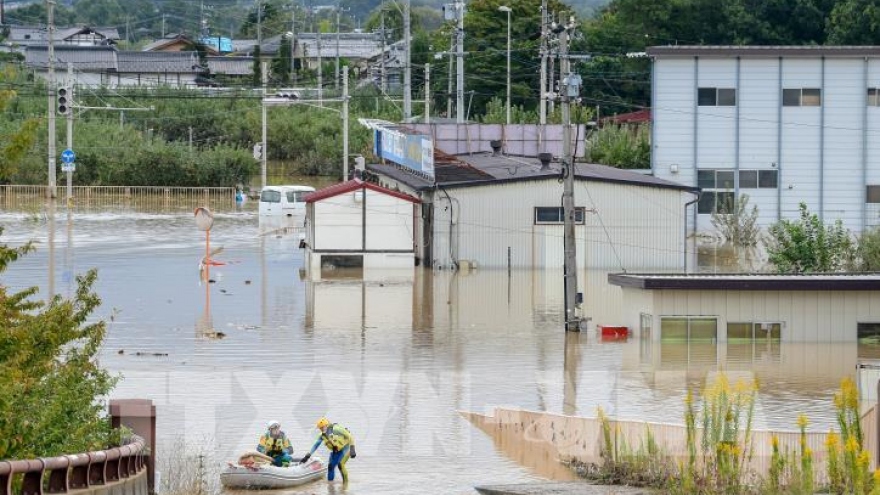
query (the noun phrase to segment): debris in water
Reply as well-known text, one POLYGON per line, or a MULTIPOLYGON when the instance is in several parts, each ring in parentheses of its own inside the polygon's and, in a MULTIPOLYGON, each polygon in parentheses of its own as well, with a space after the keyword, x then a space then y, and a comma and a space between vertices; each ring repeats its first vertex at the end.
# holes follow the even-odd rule
POLYGON ((125 353, 124 349, 119 349, 121 350, 118 350, 117 354, 122 355, 125 353))

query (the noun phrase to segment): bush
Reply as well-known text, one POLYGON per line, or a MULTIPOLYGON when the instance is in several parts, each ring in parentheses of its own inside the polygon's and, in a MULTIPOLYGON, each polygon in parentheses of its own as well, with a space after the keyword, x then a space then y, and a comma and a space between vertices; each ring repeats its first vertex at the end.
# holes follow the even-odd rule
POLYGON ((880 227, 863 232, 859 240, 858 249, 861 270, 866 271, 880 271, 880 227))
POLYGON ((857 254, 855 244, 840 220, 828 227, 814 213, 810 213, 803 201, 800 205, 800 218, 796 220, 783 220, 769 227, 768 236, 765 240, 769 259, 779 273, 817 273, 849 270, 853 268, 857 254))

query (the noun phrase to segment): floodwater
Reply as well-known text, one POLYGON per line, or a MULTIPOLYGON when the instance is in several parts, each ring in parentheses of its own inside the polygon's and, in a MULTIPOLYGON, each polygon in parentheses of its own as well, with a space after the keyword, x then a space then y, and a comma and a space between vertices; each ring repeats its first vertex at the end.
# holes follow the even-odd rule
MULTIPOLYGON (((345 494, 424 493, 473 494, 473 485, 570 478, 545 452, 523 453, 520 447, 499 446, 457 414, 462 410, 484 412, 502 406, 593 416, 600 405, 609 416, 681 423, 687 386, 698 387, 719 372, 760 381, 755 427, 794 429, 797 414, 806 413, 814 430, 825 431, 834 424, 831 398, 843 377, 854 374, 858 351, 855 345, 823 346, 790 344, 734 346, 600 342, 592 330, 572 335, 561 330, 562 276, 559 272, 501 271, 391 273, 365 282, 343 277, 309 282, 297 234, 283 231, 264 234, 254 212, 216 213, 210 247, 221 248, 207 284, 199 277, 198 264, 205 251, 205 233, 197 230, 191 212, 168 214, 141 212, 67 214, 60 208, 56 214, 0 212, 1 242, 10 245, 36 240, 38 249, 3 274, 2 283, 16 290, 38 285, 42 294, 73 295, 76 275, 96 266, 100 272, 96 290, 104 301, 96 316, 109 322, 101 363, 122 378, 110 398, 151 398, 158 408, 158 464, 202 457, 211 490, 216 488, 216 470, 243 450, 252 448, 268 420, 279 419, 300 454, 314 441, 314 421, 323 414, 349 427, 357 438, 359 457, 349 463, 352 481, 345 494)), ((588 272, 584 302, 594 324, 615 324, 622 308, 619 290, 605 283, 607 273, 588 272)), ((341 493, 322 481, 291 493, 341 493)))

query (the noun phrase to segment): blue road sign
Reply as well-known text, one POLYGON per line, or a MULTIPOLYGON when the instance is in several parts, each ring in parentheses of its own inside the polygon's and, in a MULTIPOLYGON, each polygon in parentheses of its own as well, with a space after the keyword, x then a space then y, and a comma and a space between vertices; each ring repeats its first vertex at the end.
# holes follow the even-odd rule
POLYGON ((64 150, 61 154, 61 159, 63 163, 73 163, 75 160, 75 154, 73 150, 68 148, 64 150))

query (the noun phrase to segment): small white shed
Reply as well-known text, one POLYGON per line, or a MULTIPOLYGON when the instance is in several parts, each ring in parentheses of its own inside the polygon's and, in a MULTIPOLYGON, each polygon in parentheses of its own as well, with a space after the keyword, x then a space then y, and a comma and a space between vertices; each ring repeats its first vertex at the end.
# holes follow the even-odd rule
POLYGON ((414 234, 418 228, 418 209, 419 199, 378 185, 355 179, 319 190, 306 197, 306 234, 305 245, 308 256, 308 266, 312 274, 322 274, 339 269, 348 269, 346 273, 359 272, 363 277, 370 269, 387 269, 412 268, 415 264, 414 234))

